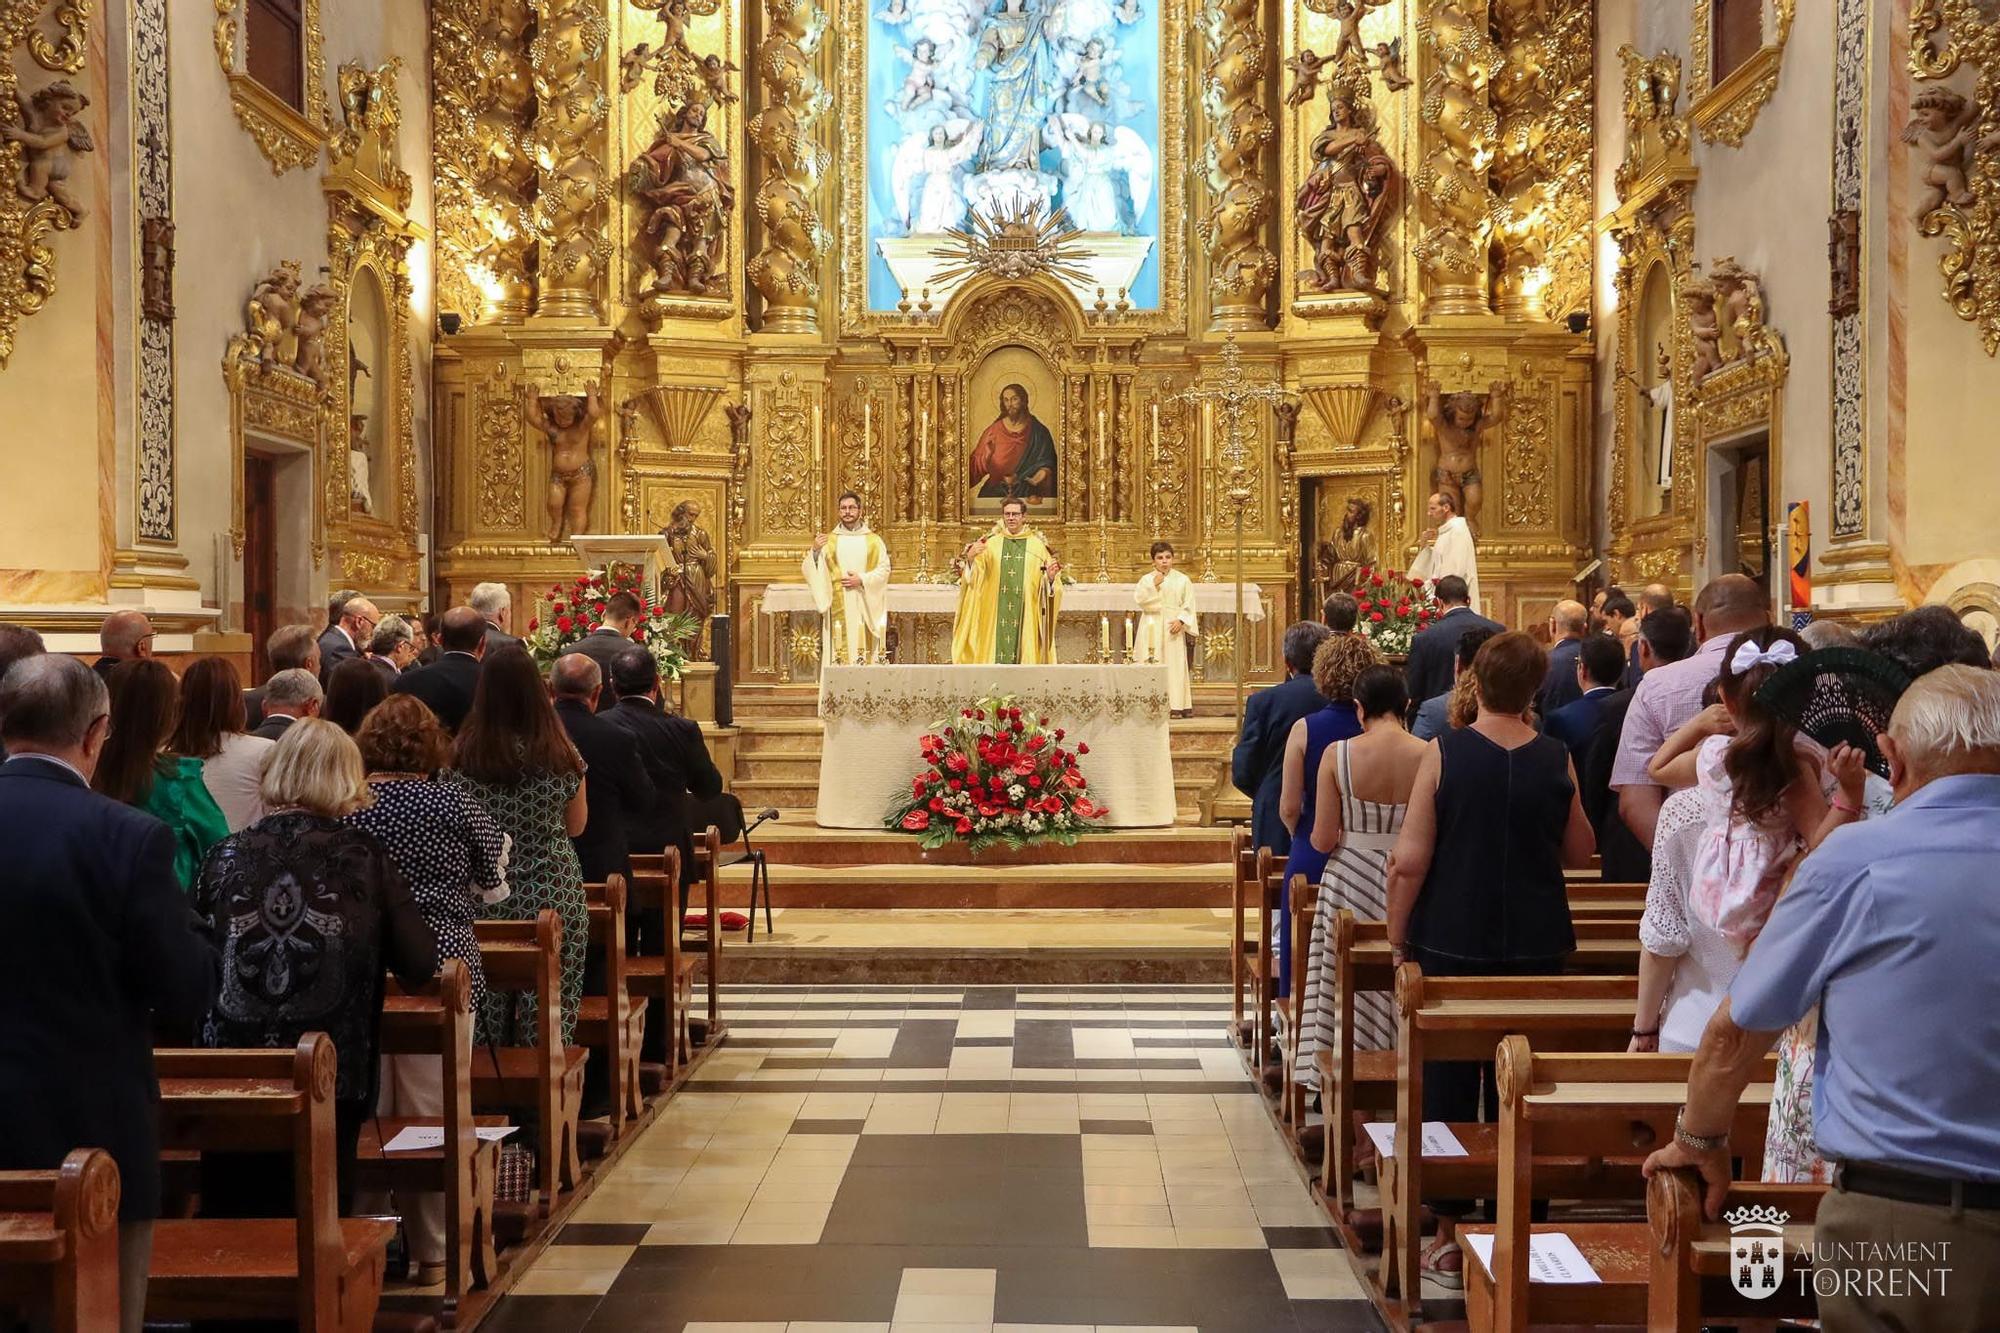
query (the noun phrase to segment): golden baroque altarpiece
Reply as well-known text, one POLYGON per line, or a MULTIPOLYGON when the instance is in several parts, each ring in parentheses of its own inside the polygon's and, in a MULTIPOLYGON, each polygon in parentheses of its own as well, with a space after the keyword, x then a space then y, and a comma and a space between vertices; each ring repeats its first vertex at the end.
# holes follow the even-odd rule
POLYGON ((1008 228, 952 291, 911 290, 890 310, 867 299, 868 7, 811 0, 435 0, 433 60, 437 234, 435 394, 438 577, 450 596, 499 578, 527 605, 577 568, 572 550, 551 540, 548 500, 573 493, 574 472, 557 474, 532 399, 581 399, 597 383, 605 405, 590 454, 592 531, 659 531, 682 502, 695 501, 718 554, 718 607, 735 613, 736 678, 747 685, 785 680, 791 644, 759 606, 767 585, 797 579, 797 562, 844 488, 860 492, 903 577, 941 574, 960 545, 993 518, 967 481, 967 456, 994 413, 995 384, 1029 381, 1062 478, 1032 518, 1081 577, 1136 578, 1153 538, 1170 538, 1197 579, 1234 577, 1222 438, 1200 391, 1219 383, 1230 338, 1249 379, 1290 389, 1299 410, 1259 409, 1247 470, 1245 575, 1276 605, 1253 631, 1249 670, 1272 672, 1278 635, 1300 609, 1303 570, 1352 497, 1367 501, 1384 561, 1401 565, 1415 548, 1439 450, 1427 400, 1498 391, 1506 406, 1471 442, 1484 506, 1476 519, 1491 611, 1526 624, 1565 594, 1589 544, 1592 261, 1590 4, 1510 0, 1180 0, 1160 6, 1158 298, 1144 306, 1064 277, 1048 232, 1008 228))

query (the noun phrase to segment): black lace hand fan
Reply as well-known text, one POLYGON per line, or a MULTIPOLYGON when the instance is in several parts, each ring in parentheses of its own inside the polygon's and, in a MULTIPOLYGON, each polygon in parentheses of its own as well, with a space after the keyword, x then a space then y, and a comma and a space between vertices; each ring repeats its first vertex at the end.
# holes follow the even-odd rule
POLYGON ((1887 730, 1895 706, 1911 679, 1892 659, 1863 649, 1839 647, 1812 651, 1777 669, 1755 693, 1758 701, 1792 723, 1829 751, 1843 742, 1863 752, 1868 769, 1886 778, 1888 768, 1874 738, 1887 730))

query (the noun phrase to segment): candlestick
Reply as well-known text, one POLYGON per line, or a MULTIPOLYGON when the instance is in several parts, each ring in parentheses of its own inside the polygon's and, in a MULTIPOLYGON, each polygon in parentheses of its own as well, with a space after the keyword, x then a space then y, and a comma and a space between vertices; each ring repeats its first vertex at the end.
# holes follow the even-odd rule
POLYGON ((1100 661, 1108 661, 1110 653, 1110 632, 1108 615, 1100 615, 1099 654, 1100 661))
POLYGON ((864 399, 864 432, 862 456, 865 469, 870 457, 872 430, 872 399, 864 399))
POLYGON ((824 485, 824 443, 822 433, 822 414, 820 402, 816 398, 812 405, 811 421, 813 476, 811 484, 814 504, 822 502, 819 497, 824 485))
POLYGON ((1128 661, 1132 658, 1135 639, 1135 624, 1132 616, 1128 615, 1124 619, 1123 631, 1124 635, 1124 650, 1128 661))
POLYGON ((1148 636, 1148 662, 1156 664, 1161 661, 1161 646, 1160 642, 1161 628, 1159 622, 1149 623, 1148 636))
POLYGON ((1151 440, 1153 455, 1157 461, 1160 448, 1160 405, 1156 399, 1151 406, 1151 440))

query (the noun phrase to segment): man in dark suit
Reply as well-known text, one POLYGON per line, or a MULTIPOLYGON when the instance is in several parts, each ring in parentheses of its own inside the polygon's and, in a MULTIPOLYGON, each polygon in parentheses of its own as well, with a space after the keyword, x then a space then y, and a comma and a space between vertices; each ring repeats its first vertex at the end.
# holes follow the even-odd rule
POLYGON ((1286 628, 1282 645, 1288 678, 1281 684, 1256 691, 1247 699, 1240 735, 1232 754, 1231 783, 1252 801, 1252 847, 1269 847, 1280 860, 1290 853, 1290 836, 1278 813, 1284 748, 1293 723, 1326 705, 1311 677, 1314 653, 1331 633, 1324 624, 1303 620, 1286 628))
POLYGON ((475 609, 459 606, 446 612, 440 623, 439 639, 444 652, 436 662, 401 673, 390 687, 390 693, 410 693, 429 706, 445 728, 455 735, 471 708, 479 677, 481 660, 487 649, 487 623, 475 609))
POLYGON ((1583 771, 1588 750, 1597 733, 1605 704, 1618 689, 1626 666, 1624 651, 1614 636, 1598 632, 1580 640, 1576 663, 1572 669, 1578 691, 1578 698, 1546 715, 1544 733, 1562 741, 1569 748, 1575 772, 1580 775, 1583 771))
POLYGON ((382 677, 385 688, 391 685, 400 674, 415 663, 417 656, 412 625, 407 618, 391 615, 383 619, 377 626, 367 646, 367 658, 382 677))
POLYGON ((654 803, 654 786, 640 758, 634 733, 599 716, 596 711, 602 688, 602 674, 594 659, 574 652, 559 657, 552 668, 550 681, 556 715, 587 766, 587 823, 582 834, 572 839, 586 883, 604 882, 612 872, 630 877, 628 829, 651 814, 654 803))
POLYGON ((1480 647, 1493 636, 1495 632, 1475 626, 1460 636, 1455 647, 1455 676, 1452 688, 1419 704, 1410 725, 1411 734, 1419 740, 1432 740, 1450 730, 1450 705, 1459 680, 1468 673, 1480 647))
POLYGON ((0 864, 0 1072, 0 1170, 51 1170, 75 1147, 105 1148, 120 1171, 120 1292, 123 1327, 136 1331, 142 1325, 153 1222, 160 1208, 158 1094, 152 1059, 154 1030, 188 1032, 212 1004, 217 988, 217 958, 174 875, 174 835, 154 817, 89 790, 89 781, 108 730, 108 691, 92 670, 65 655, 46 655, 19 663, 0 685, 0 736, 12 756, 0 767, 0 840, 10 851, 0 864))
POLYGON ((1536 714, 1545 720, 1558 710, 1581 697, 1576 671, 1580 649, 1589 626, 1589 612, 1582 602, 1564 600, 1556 603, 1551 613, 1548 624, 1551 640, 1548 652, 1548 667, 1536 699, 1536 714))
POLYGON ((1437 579, 1435 592, 1443 614, 1413 638, 1405 669, 1406 683, 1413 708, 1422 702, 1449 691, 1455 677, 1456 646, 1460 637, 1474 628, 1485 628, 1499 634, 1505 627, 1471 610, 1467 582, 1454 574, 1437 579))
POLYGON ((319 641, 322 681, 330 681, 332 674, 342 662, 363 655, 381 618, 376 606, 364 597, 356 596, 344 605, 336 621, 321 634, 319 641))
POLYGON ((497 582, 487 582, 476 585, 468 596, 468 606, 481 616, 485 623, 486 655, 491 655, 506 647, 522 647, 524 642, 512 634, 511 607, 511 594, 505 585, 497 582))
MULTIPOLYGON (((4 679, 7 672, 16 662, 41 655, 46 651, 44 641, 39 633, 26 627, 11 623, 0 623, 0 679, 4 679)), ((0 762, 8 756, 4 743, 0 743, 0 762)))
POLYGON ((91 665, 100 678, 108 682, 111 671, 123 661, 153 656, 153 646, 156 633, 145 613, 135 610, 115 612, 105 618, 100 627, 101 656, 91 665))
POLYGON ((655 793, 650 811, 629 825, 628 840, 632 851, 651 854, 670 844, 680 847, 684 875, 691 877, 693 852, 688 810, 691 801, 712 799, 721 793, 723 782, 696 723, 668 712, 662 705, 657 665, 649 651, 636 645, 621 651, 613 660, 612 679, 619 701, 604 717, 633 735, 655 793))
MULTIPOLYGON (((271 674, 296 668, 305 670, 317 680, 320 675, 320 661, 317 630, 309 624, 284 625, 272 633, 266 641, 266 656, 271 674)), ((254 731, 264 720, 263 702, 266 685, 244 690, 247 729, 254 731)))
POLYGON ((603 677, 604 687, 600 692, 596 711, 607 712, 616 701, 611 674, 611 663, 617 654, 634 646, 632 633, 644 609, 635 594, 620 590, 606 601, 602 625, 566 649, 564 654, 581 654, 596 662, 603 677))
MULTIPOLYGON (((1642 883, 1650 881, 1651 864, 1650 849, 1634 835, 1620 814, 1619 793, 1610 786, 1611 775, 1619 751, 1622 732, 1637 687, 1629 684, 1602 697, 1596 731, 1578 767, 1579 794, 1585 812, 1596 832, 1602 876, 1609 883, 1642 883)), ((1635 644, 1643 671, 1687 658, 1695 648, 1692 618, 1685 609, 1671 606, 1654 612, 1643 621, 1635 644)))
POLYGON ((276 673, 264 687, 263 720, 250 733, 258 738, 279 741, 296 720, 318 716, 324 701, 324 693, 319 681, 303 668, 294 668, 276 673))

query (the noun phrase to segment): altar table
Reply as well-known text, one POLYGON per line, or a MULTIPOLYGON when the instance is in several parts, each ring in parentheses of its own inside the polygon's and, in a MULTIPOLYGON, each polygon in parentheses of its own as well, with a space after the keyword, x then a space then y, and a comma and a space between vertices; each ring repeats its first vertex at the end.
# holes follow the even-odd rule
MULTIPOLYGON (((1138 613, 1133 597, 1137 579, 1125 582, 1071 584, 1064 587, 1062 613, 1126 615, 1138 613)), ((888 586, 888 610, 893 614, 955 615, 960 588, 954 583, 895 582, 888 586)), ((801 583, 774 583, 765 588, 761 610, 767 614, 813 612, 815 608, 809 588, 801 583)), ((1197 613, 1204 616, 1234 616, 1236 585, 1230 582, 1193 582, 1197 613)), ((1260 621, 1266 614, 1258 584, 1243 584, 1245 620, 1260 621)))
POLYGON ((1109 808, 1103 827, 1164 827, 1174 823, 1176 804, 1169 739, 1166 667, 1141 664, 1047 666, 828 665, 823 672, 819 702, 824 731, 816 819, 820 827, 880 829, 893 804, 922 769, 919 737, 981 697, 1003 694, 1068 731, 1064 744, 1087 743, 1091 752, 1078 760, 1093 799, 1109 808))

